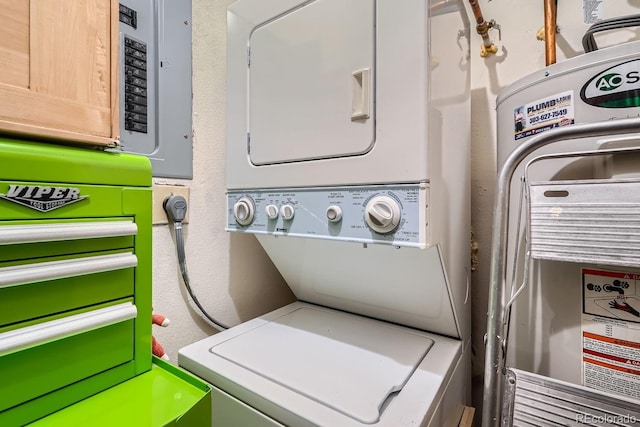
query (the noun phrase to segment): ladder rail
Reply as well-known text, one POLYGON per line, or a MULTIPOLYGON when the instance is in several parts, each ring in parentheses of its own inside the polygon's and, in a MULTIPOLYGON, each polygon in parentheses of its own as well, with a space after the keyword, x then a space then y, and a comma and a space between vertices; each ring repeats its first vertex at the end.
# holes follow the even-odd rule
MULTIPOLYGON (((505 316, 508 304, 506 292, 507 282, 507 259, 509 224, 509 210, 512 179, 518 167, 532 154, 538 149, 556 143, 579 139, 636 133, 640 133, 640 118, 633 118, 574 125, 554 129, 533 137, 520 145, 511 153, 501 168, 497 179, 492 236, 489 293, 489 303, 487 315, 487 321, 482 416, 482 427, 499 427, 502 423, 502 400, 504 392, 504 383, 506 372, 506 333, 508 316, 505 316)), ((598 154, 609 154, 613 150, 598 150, 598 154)))

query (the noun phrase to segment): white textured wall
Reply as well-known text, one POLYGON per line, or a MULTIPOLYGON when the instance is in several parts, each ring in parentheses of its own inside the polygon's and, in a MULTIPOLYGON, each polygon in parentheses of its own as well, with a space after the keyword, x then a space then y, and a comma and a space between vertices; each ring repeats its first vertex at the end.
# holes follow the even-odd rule
MULTIPOLYGON (((194 175, 192 180, 178 180, 156 179, 156 183, 185 185, 190 187, 189 222, 184 229, 187 260, 190 282, 198 299, 211 315, 227 325, 234 325, 293 301, 291 292, 254 237, 227 233, 224 229, 226 220, 225 189, 225 96, 226 8, 230 0, 193 0, 193 57, 194 175)), ((154 226, 153 235, 153 299, 155 311, 170 317, 171 325, 167 328, 154 327, 154 334, 170 356, 172 362, 177 363, 177 349, 217 332, 190 309, 178 266, 173 235, 168 226, 154 226)))
MULTIPOLYGON (((225 70, 225 25, 227 0, 193 0, 194 132, 194 180, 155 180, 161 183, 178 183, 191 187, 190 222, 186 227, 186 246, 191 283, 199 298, 210 312, 229 325, 248 319, 291 301, 293 297, 275 269, 253 237, 228 235, 224 230, 225 206, 224 198, 225 70)), ((476 353, 475 374, 482 373, 482 337, 485 330, 488 287, 488 275, 495 167, 495 99, 500 90, 522 77, 545 66, 544 42, 536 40, 536 33, 543 25, 543 0, 479 0, 486 19, 495 19, 502 27, 502 41, 496 41, 500 49, 498 55, 484 59, 479 56, 480 38, 473 30, 471 35, 472 73, 472 225, 479 248, 479 266, 473 277, 473 340, 476 353)), ((154 230, 154 303, 156 311, 166 313, 173 322, 167 329, 154 328, 154 332, 175 363, 178 348, 216 332, 190 310, 177 267, 174 242, 167 226, 156 226, 154 230)), ((581 38, 588 26, 582 23, 582 0, 560 0, 558 14, 558 61, 582 53, 581 38)), ((640 0, 604 0, 604 18, 640 12, 640 0)), ((616 41, 637 38, 638 31, 633 29, 600 39, 603 46, 616 41)), ((490 34, 497 40, 497 31, 490 34)), ((475 22, 469 8, 471 23, 475 22)))

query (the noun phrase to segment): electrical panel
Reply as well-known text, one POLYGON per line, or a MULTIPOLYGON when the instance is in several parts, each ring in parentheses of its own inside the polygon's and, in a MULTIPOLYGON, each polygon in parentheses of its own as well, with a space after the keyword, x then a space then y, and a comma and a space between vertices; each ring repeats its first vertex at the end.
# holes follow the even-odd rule
POLYGON ((122 151, 145 155, 150 158, 154 177, 192 178, 192 107, 191 2, 163 0, 123 0, 119 5, 120 59, 120 138, 122 151))

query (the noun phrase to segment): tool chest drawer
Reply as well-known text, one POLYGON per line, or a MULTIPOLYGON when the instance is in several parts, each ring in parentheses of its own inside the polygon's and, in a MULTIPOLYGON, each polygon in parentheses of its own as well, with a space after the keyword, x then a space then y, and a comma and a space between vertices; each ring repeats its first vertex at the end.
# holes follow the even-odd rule
POLYGON ((0 330, 6 326, 71 310, 127 297, 132 297, 134 293, 134 268, 138 259, 130 252, 103 255, 98 254, 63 260, 52 261, 40 259, 36 262, 12 266, 4 266, 0 262, 0 330))
POLYGON ((133 296, 135 291, 134 268, 137 264, 137 258, 133 252, 133 236, 137 231, 136 225, 130 220, 118 221, 97 221, 57 222, 18 224, 8 221, 0 221, 0 330, 9 325, 84 307, 133 296), (98 249, 102 251, 89 252, 98 249))
POLYGON ((139 229, 131 217, 103 218, 15 221, 0 221, 0 262, 24 260, 68 254, 85 253, 130 248, 134 248, 134 239, 139 229))
POLYGON ((0 333, 0 413, 12 407, 132 360, 133 356, 133 320, 136 315, 136 307, 130 301, 82 312, 73 312, 61 317, 55 316, 34 324, 21 325, 16 329, 0 333))

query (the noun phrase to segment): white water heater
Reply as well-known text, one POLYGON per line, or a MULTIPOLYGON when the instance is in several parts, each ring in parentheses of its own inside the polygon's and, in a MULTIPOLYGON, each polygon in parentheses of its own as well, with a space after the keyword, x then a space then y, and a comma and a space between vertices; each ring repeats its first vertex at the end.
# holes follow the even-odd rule
MULTIPOLYGON (((574 233, 584 232, 593 241, 599 220, 616 212, 616 200, 628 202, 628 195, 618 191, 619 186, 608 190, 601 185, 594 186, 597 180, 624 180, 638 177, 639 154, 625 154, 567 157, 538 161, 527 168, 525 186, 516 178, 512 182, 510 203, 508 277, 514 295, 524 281, 528 281, 511 312, 507 360, 508 366, 611 393, 640 399, 640 372, 634 365, 640 357, 640 272, 622 262, 617 265, 601 263, 594 256, 592 262, 563 262, 554 257, 534 256, 525 275, 527 245, 540 236, 532 234, 540 224, 532 207, 545 198, 581 197, 590 204, 592 217, 574 227, 574 233), (528 185, 543 181, 551 184, 528 191, 528 185), (564 189, 562 183, 571 183, 571 194, 564 189), (524 208, 532 212, 521 213, 524 208)), ((498 168, 503 165, 511 152, 520 144, 534 136, 558 127, 628 118, 640 117, 640 41, 592 52, 555 64, 523 78, 501 92, 497 100, 498 134, 498 168)), ((640 134, 621 135, 562 141, 540 149, 527 159, 557 153, 576 153, 589 150, 597 152, 640 145, 640 134)), ((632 232, 633 224, 628 222, 628 233, 621 232, 615 249, 621 254, 639 249, 632 232)), ((560 202, 545 211, 547 228, 565 214, 560 202)), ((563 235, 544 235, 548 246, 562 246, 563 235)), ((525 160, 513 176, 525 176, 525 160)), ((598 252, 598 247, 584 250, 598 252)))

